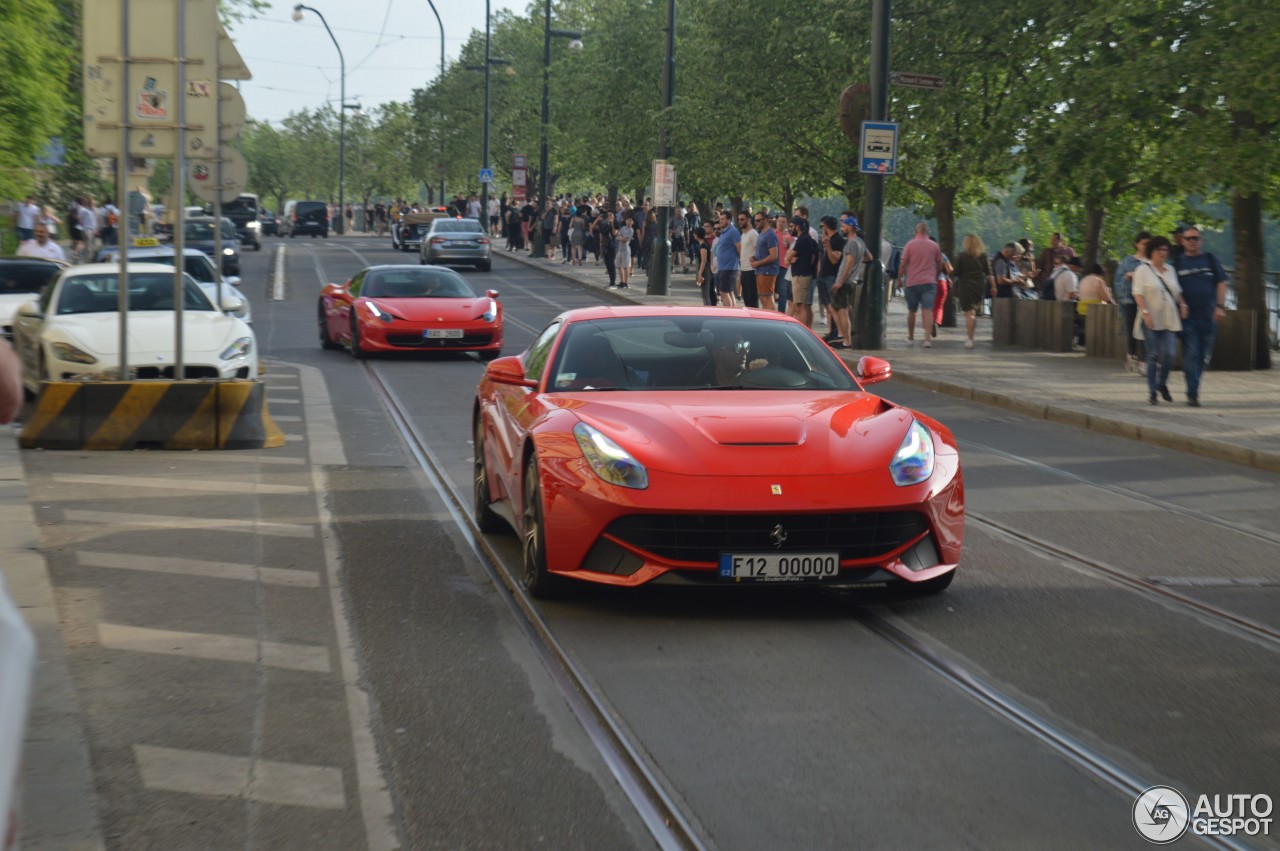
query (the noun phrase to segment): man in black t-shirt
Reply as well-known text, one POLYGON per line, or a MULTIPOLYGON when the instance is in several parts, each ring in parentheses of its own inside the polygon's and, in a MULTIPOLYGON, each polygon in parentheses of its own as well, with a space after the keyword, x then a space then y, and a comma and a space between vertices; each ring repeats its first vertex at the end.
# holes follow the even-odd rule
POLYGON ((835 344, 841 339, 832 304, 832 286, 838 274, 843 255, 845 240, 839 231, 837 220, 831 216, 821 218, 820 225, 821 237, 818 276, 815 283, 819 293, 820 303, 828 305, 829 327, 824 340, 836 347, 842 347, 843 343, 835 344))
POLYGON ((818 244, 809 233, 809 225, 807 219, 797 216, 790 220, 789 231, 795 240, 787 255, 787 260, 791 274, 792 293, 788 313, 808 327, 812 327, 813 317, 812 307, 813 285, 818 269, 820 250, 818 244))

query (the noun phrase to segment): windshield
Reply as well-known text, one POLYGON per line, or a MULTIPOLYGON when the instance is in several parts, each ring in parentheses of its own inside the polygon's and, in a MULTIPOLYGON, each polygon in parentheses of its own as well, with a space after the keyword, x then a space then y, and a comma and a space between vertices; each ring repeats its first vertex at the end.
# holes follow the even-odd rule
POLYGON ((548 389, 566 391, 593 390, 652 390, 745 389, 799 390, 856 390, 858 386, 840 360, 808 330, 797 324, 761 319, 678 316, 617 319, 575 323, 568 328, 559 348, 548 389))
POLYGON ((0 295, 13 294, 32 294, 41 292, 44 286, 58 272, 58 267, 50 263, 48 264, 0 264, 0 295))
MULTIPOLYGON (((184 271, 198 282, 203 283, 217 283, 217 277, 212 262, 207 255, 201 254, 184 255, 184 271)), ((170 253, 155 254, 135 252, 130 252, 130 260, 149 263, 156 263, 170 266, 174 266, 174 254, 170 253)), ((101 258, 101 262, 117 262, 118 255, 115 251, 108 252, 104 251, 101 258)))
POLYGON ((222 211, 223 215, 228 216, 235 214, 241 214, 252 217, 258 214, 258 203, 256 198, 242 195, 236 200, 222 206, 222 211))
POLYGON ((434 224, 433 233, 475 233, 480 234, 484 232, 477 220, 467 220, 437 220, 434 224))
POLYGON ((468 283, 458 274, 446 269, 409 268, 401 270, 372 272, 367 276, 361 294, 368 297, 399 298, 476 298, 475 294, 468 283))
MULTIPOLYGON (((215 237, 213 220, 201 220, 199 221, 185 221, 183 229, 184 239, 190 241, 213 241, 215 237)), ((237 238, 234 227, 230 222, 222 222, 222 236, 224 240, 236 240, 237 238)))
MULTIPOLYGON (((117 273, 104 273, 89 275, 75 275, 64 280, 58 293, 55 314, 117 313, 119 286, 117 273)), ((129 276, 129 311, 170 311, 174 309, 174 280, 171 274, 142 273, 129 276)), ((203 311, 214 311, 214 307, 196 282, 188 276, 184 276, 184 310, 203 311)))

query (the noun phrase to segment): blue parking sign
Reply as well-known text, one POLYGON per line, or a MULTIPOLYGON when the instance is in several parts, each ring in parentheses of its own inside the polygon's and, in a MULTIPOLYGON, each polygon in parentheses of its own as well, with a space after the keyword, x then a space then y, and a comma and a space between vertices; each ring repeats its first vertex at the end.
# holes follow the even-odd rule
POLYGON ((894 122, 883 122, 863 121, 861 135, 862 147, 860 173, 891 175, 896 173, 896 155, 898 140, 898 124, 894 122))

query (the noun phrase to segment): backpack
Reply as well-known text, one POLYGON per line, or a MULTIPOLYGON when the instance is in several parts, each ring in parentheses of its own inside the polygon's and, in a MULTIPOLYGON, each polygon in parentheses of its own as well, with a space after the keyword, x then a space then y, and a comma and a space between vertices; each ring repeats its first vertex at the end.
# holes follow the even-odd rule
POLYGON ((886 274, 891 278, 897 278, 899 273, 901 258, 901 249, 895 246, 886 264, 886 274))

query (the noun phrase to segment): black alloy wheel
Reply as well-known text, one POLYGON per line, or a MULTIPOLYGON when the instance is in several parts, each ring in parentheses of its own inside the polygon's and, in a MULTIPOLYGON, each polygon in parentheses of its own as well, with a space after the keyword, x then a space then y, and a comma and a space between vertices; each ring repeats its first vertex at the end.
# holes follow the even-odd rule
POLYGON ((351 325, 352 330, 351 333, 350 352, 353 358, 360 360, 368 358, 370 353, 362 349, 358 320, 353 314, 351 325))
POLYGON ((332 350, 341 348, 340 344, 333 340, 329 334, 324 309, 322 303, 318 307, 318 328, 321 347, 326 350, 332 350))
POLYGON ((522 545, 524 574, 522 585, 531 596, 538 599, 552 599, 564 595, 563 579, 550 574, 547 567, 541 491, 537 460, 531 456, 526 466, 524 476, 523 525, 523 538, 522 545))

